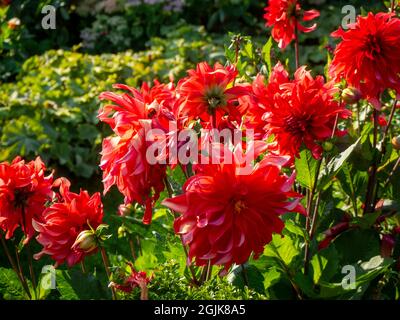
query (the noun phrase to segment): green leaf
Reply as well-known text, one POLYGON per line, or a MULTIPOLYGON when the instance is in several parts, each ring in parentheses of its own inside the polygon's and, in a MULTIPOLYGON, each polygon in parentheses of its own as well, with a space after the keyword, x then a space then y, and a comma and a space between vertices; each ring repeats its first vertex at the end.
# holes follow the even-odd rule
POLYGON ((329 162, 321 171, 319 176, 319 180, 318 189, 322 190, 329 186, 333 178, 338 172, 356 148, 361 140, 361 136, 358 140, 344 151, 339 154, 329 161, 329 162))
POLYGON ((255 290, 256 292, 263 293, 265 292, 264 283, 264 278, 260 271, 254 266, 247 264, 235 266, 228 275, 227 278, 228 282, 240 288, 244 289, 247 281, 249 288, 255 290))
POLYGON ((355 263, 359 261, 366 261, 375 256, 380 254, 380 242, 378 233, 374 230, 355 229, 351 229, 338 236, 334 243, 336 248, 340 253, 342 257, 341 262, 344 264, 351 264, 355 263))
POLYGON ((5 300, 22 300, 26 299, 23 287, 19 281, 18 277, 12 269, 7 269, 0 266, 0 293, 5 300))
POLYGON ((94 141, 97 137, 99 134, 98 130, 97 129, 94 125, 87 124, 83 124, 78 126, 78 134, 81 139, 85 139, 89 141, 94 141))
POLYGON ((368 287, 373 280, 379 275, 387 271, 388 268, 392 265, 393 261, 392 259, 385 259, 379 256, 375 256, 367 261, 358 263, 353 265, 355 269, 356 273, 356 280, 355 284, 354 289, 345 289, 341 283, 329 283, 322 281, 320 283, 320 297, 324 298, 341 297, 344 299, 348 299, 354 297, 357 299, 361 298, 362 295, 368 287))
POLYGON ((295 158, 295 164, 297 176, 296 177, 298 182, 303 186, 309 189, 312 189, 315 182, 315 178, 317 169, 317 160, 312 156, 311 152, 307 149, 300 152, 300 158, 295 158))
POLYGON ((268 74, 271 74, 272 69, 271 58, 271 50, 273 42, 272 41, 272 37, 270 37, 262 49, 262 56, 264 61, 267 65, 268 70, 268 74))
POLYGON ((104 285, 99 282, 93 275, 89 274, 83 274, 82 272, 71 270, 72 271, 62 270, 56 270, 56 281, 58 290, 61 295, 60 300, 80 300, 103 299, 110 299, 110 293, 104 290, 104 285))
POLYGON ((273 257, 277 259, 283 263, 287 268, 291 264, 295 257, 299 255, 300 251, 295 245, 294 241, 288 236, 282 237, 279 235, 273 235, 272 241, 265 247, 264 252, 264 256, 269 257, 273 257))
POLYGON ((279 280, 282 275, 282 273, 278 271, 279 270, 275 267, 273 267, 263 274, 264 278, 264 286, 266 290, 273 285, 279 280))
POLYGON ((322 281, 330 281, 331 279, 339 269, 339 256, 337 251, 334 246, 330 246, 325 249, 320 251, 312 257, 310 262, 312 267, 313 275, 313 280, 314 284, 318 284, 322 281))

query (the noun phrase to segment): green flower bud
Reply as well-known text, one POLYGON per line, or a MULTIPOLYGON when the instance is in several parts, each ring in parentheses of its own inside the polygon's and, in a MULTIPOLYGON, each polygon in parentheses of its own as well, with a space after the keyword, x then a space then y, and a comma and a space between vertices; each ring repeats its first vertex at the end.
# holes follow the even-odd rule
POLYGON ((354 104, 358 102, 362 97, 362 96, 361 92, 357 89, 353 88, 347 88, 342 91, 342 98, 345 103, 350 104, 354 104))
POLYGON ((393 137, 391 143, 392 141, 392 145, 394 149, 399 150, 400 150, 400 136, 396 136, 398 137, 393 137))
POLYGON ((96 249, 98 245, 97 237, 96 237, 95 233, 91 230, 85 230, 80 233, 76 239, 75 243, 72 246, 73 249, 77 249, 82 251, 86 253, 88 253, 96 249))

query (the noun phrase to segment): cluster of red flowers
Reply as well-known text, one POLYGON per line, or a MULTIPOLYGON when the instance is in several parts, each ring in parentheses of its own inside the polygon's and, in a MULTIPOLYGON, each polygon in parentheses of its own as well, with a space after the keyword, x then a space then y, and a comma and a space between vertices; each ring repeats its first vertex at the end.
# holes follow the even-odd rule
MULTIPOLYGON (((343 39, 336 49, 330 69, 331 81, 326 82, 322 76, 313 77, 305 67, 297 68, 292 79, 281 63, 277 63, 271 72, 268 81, 259 74, 252 83, 241 83, 235 66, 228 65, 201 63, 176 85, 156 83, 151 87, 145 82, 140 90, 119 83, 113 87, 123 93, 103 92, 99 99, 113 102, 100 108, 98 119, 109 125, 115 134, 103 140, 100 166, 103 172, 104 194, 115 185, 124 197, 124 205, 139 203, 145 207, 143 223, 150 224, 155 203, 166 186, 168 166, 173 170, 178 163, 186 171, 177 154, 188 146, 173 139, 180 133, 193 128, 237 130, 241 132, 254 131, 253 141, 243 140, 227 148, 209 136, 213 148, 221 152, 220 162, 193 163, 193 176, 189 177, 183 187, 183 194, 164 200, 163 204, 180 215, 174 222, 175 231, 189 247, 189 261, 201 266, 209 263, 229 267, 233 264, 243 264, 252 255, 256 258, 275 233, 281 233, 285 225, 279 216, 288 212, 306 213, 300 203, 301 195, 293 191, 295 172, 288 176, 283 173, 282 167, 290 167, 303 148, 309 149, 315 159, 320 159, 323 151, 321 144, 332 137, 346 133, 337 128, 338 120, 347 118, 351 113, 334 97, 338 91, 335 84, 344 80, 379 108, 379 97, 385 89, 400 90, 400 20, 393 15, 384 13, 360 18, 348 31, 339 30, 332 35, 343 39), (157 154, 155 163, 148 160, 148 150, 161 140, 165 142, 165 150, 157 154), (241 160, 251 150, 255 152, 249 174, 242 174, 243 164, 241 160)), ((13 162, 0 164, 0 227, 9 239, 20 225, 28 241, 38 232, 37 240, 44 248, 36 257, 49 255, 59 264, 66 262, 70 267, 95 250, 96 246, 84 244, 85 235, 102 224, 103 212, 100 194, 89 195, 86 191, 71 193, 69 181, 63 178, 53 181, 52 175, 45 176, 46 168, 39 158, 27 164, 18 157, 13 162)), ((270 0, 265 15, 267 25, 273 27, 272 36, 283 49, 296 37, 297 31, 309 32, 315 29, 315 25, 306 29, 299 20, 309 21, 319 16, 317 10, 302 11, 297 0, 270 0)), ((128 291, 137 286, 146 287, 148 280, 145 274, 137 273, 132 268, 132 274, 119 289, 128 291)), ((203 140, 198 151, 202 154, 203 140)))
MULTIPOLYGON (((344 118, 348 113, 343 106, 333 100, 336 91, 331 83, 326 84, 320 75, 314 79, 304 67, 296 71, 294 79, 290 79, 288 73, 280 63, 276 65, 267 85, 261 75, 252 84, 239 82, 237 69, 231 65, 225 67, 217 63, 213 67, 203 62, 194 70, 190 70, 187 77, 179 81, 177 87, 157 83, 150 90, 145 84, 141 91, 122 85, 114 86, 129 92, 121 95, 108 92, 100 96, 115 103, 101 108, 99 116, 100 120, 109 124, 115 135, 104 140, 101 165, 106 193, 114 183, 125 197, 125 205, 135 201, 146 206, 143 222, 150 224, 153 204, 163 189, 168 164, 151 164, 145 156, 147 150, 156 139, 145 139, 149 129, 160 129, 167 139, 177 133, 198 124, 203 128, 247 130, 251 129, 255 131, 254 139, 258 141, 253 161, 261 151, 270 150, 271 155, 253 167, 247 176, 237 173, 243 164, 236 157, 249 149, 250 141, 234 145, 230 157, 231 163, 223 162, 214 165, 211 160, 193 165, 194 176, 190 177, 184 186, 184 195, 163 201, 165 205, 182 215, 175 221, 175 229, 190 249, 189 256, 200 266, 209 262, 228 267, 233 263, 244 263, 253 252, 257 256, 271 239, 273 233, 280 233, 284 227, 279 215, 288 212, 304 212, 299 203, 300 195, 291 191, 295 176, 287 177, 280 171, 282 166, 290 164, 303 147, 309 148, 317 159, 321 156, 322 149, 320 143, 339 132, 335 127, 337 117, 344 118), (168 131, 167 121, 173 122, 176 132, 168 131), (272 143, 266 144, 268 138, 272 139, 272 143)), ((214 147, 221 141, 212 141, 214 147)), ((225 156, 228 151, 221 147, 225 156)), ((173 145, 172 139, 166 146, 173 145)))
POLYGON ((102 222, 103 214, 101 201, 99 192, 90 197, 86 191, 81 191, 79 195, 69 191, 70 183, 65 177, 54 181, 52 175, 45 176, 46 168, 40 157, 28 163, 18 157, 10 163, 0 163, 0 227, 6 234, 6 239, 12 238, 16 229, 20 226, 22 231, 25 235, 24 243, 27 244, 38 231, 37 241, 45 247, 35 258, 39 258, 45 254, 50 255, 59 265, 65 261, 71 266, 82 260, 85 255, 90 253, 74 245, 81 231, 97 227, 102 222), (60 187, 59 194, 53 190, 60 187))

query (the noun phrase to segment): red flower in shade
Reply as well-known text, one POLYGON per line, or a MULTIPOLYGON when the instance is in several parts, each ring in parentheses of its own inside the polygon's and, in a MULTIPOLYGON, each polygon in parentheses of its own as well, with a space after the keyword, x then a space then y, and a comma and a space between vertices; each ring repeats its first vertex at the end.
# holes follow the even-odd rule
POLYGON ((336 48, 332 63, 330 67, 330 73, 336 82, 345 79, 349 85, 360 90, 365 98, 369 100, 376 108, 380 108, 379 96, 386 89, 394 89, 400 94, 400 19, 396 18, 394 14, 381 13, 375 14, 369 13, 367 17, 358 17, 357 22, 353 24, 349 25, 350 30, 346 31, 341 28, 331 35, 343 39, 336 48))
POLYGON ((109 124, 117 136, 104 139, 103 144, 102 157, 100 166, 103 171, 104 194, 108 192, 112 185, 116 185, 121 193, 125 196, 125 204, 136 202, 146 206, 143 222, 147 224, 151 222, 153 205, 164 188, 164 182, 169 154, 169 150, 156 155, 155 163, 150 163, 146 157, 147 150, 154 142, 164 138, 168 150, 173 145, 175 139, 169 139, 177 130, 176 120, 172 112, 175 101, 173 87, 157 84, 152 89, 144 85, 141 92, 133 88, 123 85, 114 85, 115 88, 126 90, 131 94, 118 95, 111 92, 102 93, 99 98, 113 101, 116 105, 107 105, 101 109, 99 116, 100 120, 109 124), (160 138, 154 136, 150 140, 148 134, 153 129, 157 129, 164 133, 160 138), (164 164, 157 160, 165 160, 164 164), (170 124, 176 124, 171 129, 170 124))
POLYGON ((268 156, 254 167, 251 173, 247 175, 238 174, 241 167, 235 157, 231 164, 226 163, 194 166, 196 174, 187 180, 183 187, 184 194, 163 201, 163 205, 182 215, 175 220, 174 226, 176 233, 181 235, 184 243, 189 246, 189 261, 195 260, 197 266, 206 265, 209 261, 214 265, 224 265, 227 270, 233 263, 240 264, 245 263, 253 252, 256 257, 262 252, 265 245, 271 241, 273 233, 280 233, 285 226, 279 216, 288 212, 299 212, 304 213, 304 209, 299 203, 301 196, 291 190, 295 177, 294 173, 290 178, 281 173, 281 166, 288 162, 288 157, 268 156))
POLYGON ((11 4, 11 0, 0 0, 0 8, 2 7, 6 7, 11 4))
POLYGON ((59 201, 54 203, 44 211, 42 219, 33 219, 33 224, 35 228, 39 233, 36 239, 43 247, 42 251, 35 255, 35 259, 39 259, 44 255, 49 255, 59 265, 65 262, 71 267, 81 261, 87 255, 96 251, 92 250, 81 249, 75 245, 79 235, 84 231, 97 228, 102 223, 103 215, 103 206, 101 200, 100 193, 96 193, 91 197, 87 191, 82 191, 78 194, 70 191, 70 183, 67 179, 63 178, 58 180, 53 184, 60 187, 59 201))
POLYGON ((147 291, 147 285, 150 283, 151 279, 147 276, 146 272, 140 271, 139 272, 135 270, 134 266, 130 263, 128 263, 129 266, 131 270, 130 274, 124 279, 123 280, 123 284, 111 283, 110 282, 110 286, 127 293, 131 293, 134 289, 138 287, 143 291, 147 291))
POLYGON ((13 160, 11 164, 4 162, 0 164, 0 227, 6 234, 6 239, 11 238, 18 227, 21 226, 22 230, 26 236, 25 244, 33 237, 35 231, 32 224, 32 218, 40 218, 45 208, 46 202, 52 199, 53 195, 52 188, 53 179, 52 175, 45 176, 46 167, 39 157, 34 161, 27 163, 19 157, 13 160))
POLYGON ((219 125, 222 117, 227 116, 235 120, 240 120, 240 114, 235 103, 239 97, 248 93, 247 86, 239 85, 234 86, 233 83, 238 73, 235 67, 231 65, 227 67, 222 66, 221 64, 217 63, 212 67, 207 64, 207 62, 198 63, 196 70, 188 70, 188 77, 181 80, 178 84, 177 90, 180 96, 178 113, 180 117, 187 117, 189 121, 195 119, 200 119, 205 122, 211 122, 211 117, 215 115, 215 125, 219 125))
POLYGON ((310 21, 320 16, 320 13, 316 10, 302 11, 300 5, 297 0, 269 0, 268 6, 265 9, 266 12, 264 18, 268 27, 273 27, 272 32, 272 37, 278 44, 279 48, 284 49, 291 41, 295 39, 295 27, 300 31, 308 33, 316 29, 316 24, 310 27, 305 27, 298 21, 310 21))
POLYGON ((270 146, 270 150, 283 155, 289 155, 293 157, 297 157, 303 144, 310 150, 315 158, 320 158, 322 152, 322 148, 319 143, 330 138, 333 132, 337 134, 344 134, 335 129, 336 117, 347 118, 351 113, 333 100, 333 95, 336 91, 332 83, 325 83, 322 76, 318 76, 314 79, 309 72, 303 67, 296 71, 294 80, 280 85, 273 97, 274 106, 264 115, 264 119, 267 123, 265 128, 268 135, 274 135, 274 142, 270 146))

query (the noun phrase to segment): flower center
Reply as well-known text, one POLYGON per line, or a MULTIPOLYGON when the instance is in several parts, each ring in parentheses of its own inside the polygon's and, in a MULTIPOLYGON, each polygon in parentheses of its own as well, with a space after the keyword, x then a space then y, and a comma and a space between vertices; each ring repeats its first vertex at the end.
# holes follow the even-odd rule
POLYGON ((286 129, 285 127, 286 130, 294 135, 301 135, 305 133, 308 130, 309 126, 309 118, 308 120, 306 116, 301 117, 297 117, 293 115, 292 115, 285 117, 286 129))
POLYGON ((208 106, 208 110, 207 110, 209 114, 214 114, 216 109, 220 107, 225 107, 227 103, 226 100, 224 92, 224 88, 223 88, 219 86, 213 86, 206 89, 204 99, 206 103, 208 106))
POLYGON ((14 195, 14 207, 16 208, 24 207, 30 195, 30 193, 24 190, 15 190, 14 195))
POLYGON ((237 200, 234 206, 234 211, 236 214, 240 214, 242 210, 246 208, 246 207, 245 203, 242 200, 238 200, 238 202, 237 200))
POLYGON ((368 58, 373 59, 380 55, 381 51, 381 48, 379 38, 375 35, 369 34, 366 41, 366 54, 368 58))

